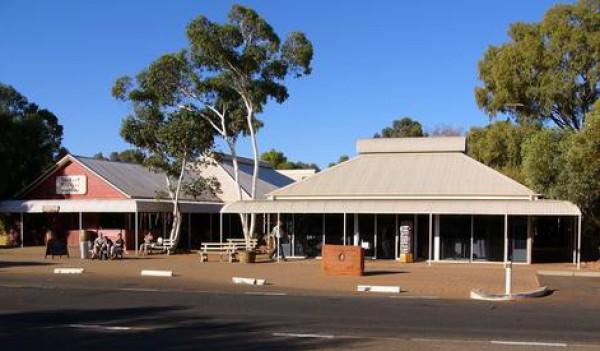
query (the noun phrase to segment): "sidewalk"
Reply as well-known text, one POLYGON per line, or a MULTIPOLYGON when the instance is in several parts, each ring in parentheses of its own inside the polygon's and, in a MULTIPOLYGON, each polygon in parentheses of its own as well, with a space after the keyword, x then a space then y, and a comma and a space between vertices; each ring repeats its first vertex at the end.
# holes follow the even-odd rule
MULTIPOLYGON (((65 267, 80 267, 85 269, 85 279, 99 279, 116 282, 133 282, 151 287, 159 279, 167 279, 170 286, 190 287, 196 284, 234 287, 230 279, 235 276, 266 279, 269 285, 265 288, 270 290, 293 291, 308 293, 335 293, 362 294, 356 292, 356 285, 389 285, 400 286, 402 290, 401 296, 414 296, 456 299, 468 299, 470 290, 476 288, 497 293, 504 292, 504 269, 502 264, 483 264, 437 263, 430 265, 424 262, 404 264, 393 261, 366 261, 365 266, 366 275, 361 277, 325 276, 321 269, 321 261, 316 259, 294 260, 278 263, 269 261, 260 256, 257 264, 222 263, 213 261, 202 263, 198 254, 167 255, 155 255, 139 257, 130 254, 122 261, 114 261, 82 260, 78 258, 44 259, 42 247, 19 249, 0 249, 0 275, 26 275, 51 276, 54 268, 65 267), (174 272, 176 278, 154 278, 140 277, 141 269, 170 270, 174 272)), ((551 265, 513 265, 513 292, 536 289, 538 285, 535 273, 540 269, 563 270, 572 269, 570 264, 555 264, 551 265)))

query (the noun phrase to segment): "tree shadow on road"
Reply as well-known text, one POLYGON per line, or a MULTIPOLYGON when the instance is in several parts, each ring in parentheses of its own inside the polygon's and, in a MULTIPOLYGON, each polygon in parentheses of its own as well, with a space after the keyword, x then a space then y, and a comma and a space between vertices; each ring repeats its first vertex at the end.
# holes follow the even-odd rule
POLYGON ((185 306, 161 307, 76 310, 58 310, 39 312, 26 312, 0 315, 0 335, 3 350, 26 350, 30 349, 59 350, 105 350, 109 349, 124 350, 154 349, 171 350, 282 350, 288 351, 331 348, 342 348, 359 340, 323 338, 293 338, 273 334, 282 330, 285 326, 256 321, 247 316, 222 320, 191 313, 185 306))

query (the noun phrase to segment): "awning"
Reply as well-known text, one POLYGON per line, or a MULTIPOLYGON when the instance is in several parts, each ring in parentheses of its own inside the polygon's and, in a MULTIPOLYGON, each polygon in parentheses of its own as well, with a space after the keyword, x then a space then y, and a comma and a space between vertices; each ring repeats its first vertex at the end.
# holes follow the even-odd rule
MULTIPOLYGON (((0 202, 0 213, 92 213, 123 213, 144 212, 168 212, 172 211, 172 202, 163 200, 137 199, 109 200, 94 199, 84 200, 64 199, 66 200, 12 200, 0 202)), ((181 201, 180 206, 182 213, 218 213, 223 205, 222 203, 199 202, 181 201)))
POLYGON ((252 201, 248 200, 226 204, 220 212, 225 213, 362 213, 385 214, 457 214, 466 215, 470 214, 477 215, 554 215, 577 216, 581 214, 577 206, 569 202, 553 200, 411 200, 256 200, 252 201))

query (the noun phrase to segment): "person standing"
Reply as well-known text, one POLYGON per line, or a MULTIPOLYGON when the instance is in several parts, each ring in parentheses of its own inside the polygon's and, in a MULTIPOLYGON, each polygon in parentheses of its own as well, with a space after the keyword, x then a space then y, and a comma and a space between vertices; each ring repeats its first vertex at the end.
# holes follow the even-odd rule
POLYGON ((273 229, 271 234, 274 240, 276 241, 273 249, 269 256, 271 260, 277 255, 287 262, 283 248, 283 244, 288 242, 288 235, 283 229, 281 225, 281 221, 278 221, 276 225, 273 229))

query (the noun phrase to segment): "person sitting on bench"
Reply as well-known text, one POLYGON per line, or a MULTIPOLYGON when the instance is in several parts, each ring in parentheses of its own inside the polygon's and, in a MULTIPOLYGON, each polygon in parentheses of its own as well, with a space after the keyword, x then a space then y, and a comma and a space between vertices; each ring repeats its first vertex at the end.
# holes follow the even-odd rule
POLYGON ((141 251, 140 251, 142 255, 146 255, 149 253, 149 249, 152 247, 154 238, 151 231, 147 231, 149 232, 144 236, 144 242, 141 247, 141 251))
POLYGON ((101 254, 102 254, 102 250, 106 249, 107 242, 105 237, 104 236, 100 231, 98 235, 98 236, 94 241, 92 255, 92 261, 94 258, 98 258, 102 259, 101 254))
POLYGON ((110 254, 112 259, 118 258, 116 257, 122 258, 123 256, 124 247, 125 243, 122 237, 122 233, 119 233, 117 238, 115 241, 113 246, 112 246, 110 254))

